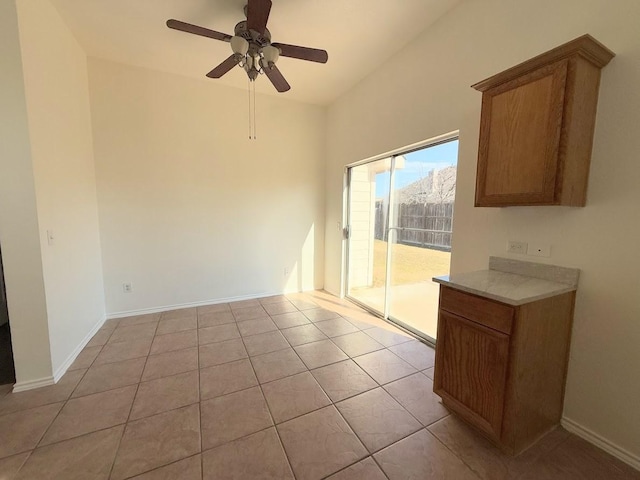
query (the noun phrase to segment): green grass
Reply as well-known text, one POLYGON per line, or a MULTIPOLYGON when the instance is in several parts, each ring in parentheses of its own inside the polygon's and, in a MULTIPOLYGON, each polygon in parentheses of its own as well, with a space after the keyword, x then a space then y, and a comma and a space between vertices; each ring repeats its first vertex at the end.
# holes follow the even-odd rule
MULTIPOLYGON (((392 244, 392 267, 391 286, 417 283, 425 281, 430 281, 433 276, 447 275, 449 272, 451 253, 399 244, 392 244)), ((375 240, 374 247, 374 270, 373 287, 383 287, 385 282, 387 242, 375 240)))

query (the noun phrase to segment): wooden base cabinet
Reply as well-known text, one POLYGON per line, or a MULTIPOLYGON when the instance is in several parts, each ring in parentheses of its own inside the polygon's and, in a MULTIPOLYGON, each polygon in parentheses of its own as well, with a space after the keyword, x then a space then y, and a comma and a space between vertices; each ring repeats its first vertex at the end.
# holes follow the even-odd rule
POLYGON ((559 424, 562 412, 575 291, 515 307, 460 291, 450 287, 441 286, 435 365, 434 392, 440 396, 447 407, 477 429, 509 455, 517 455, 559 424))

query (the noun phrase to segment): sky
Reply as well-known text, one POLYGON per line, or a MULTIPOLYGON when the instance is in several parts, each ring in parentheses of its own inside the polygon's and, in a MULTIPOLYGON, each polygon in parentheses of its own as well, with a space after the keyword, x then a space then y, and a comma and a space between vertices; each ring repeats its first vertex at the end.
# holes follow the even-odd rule
MULTIPOLYGON (((405 159, 405 165, 403 169, 397 169, 395 175, 395 188, 399 189, 425 176, 433 169, 437 170, 452 165, 457 165, 458 147, 458 140, 456 140, 430 147, 404 155, 405 159)), ((388 195, 389 189, 389 182, 390 172, 376 174, 376 199, 388 195)))

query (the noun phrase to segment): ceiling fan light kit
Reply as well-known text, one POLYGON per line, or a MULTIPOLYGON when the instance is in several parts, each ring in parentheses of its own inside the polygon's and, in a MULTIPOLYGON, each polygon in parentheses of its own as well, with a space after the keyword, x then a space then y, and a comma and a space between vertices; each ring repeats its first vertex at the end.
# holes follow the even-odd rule
POLYGON ((258 32, 252 30, 248 30, 246 20, 237 24, 235 28, 235 34, 230 40, 231 48, 238 66, 245 69, 250 81, 254 81, 260 73, 265 73, 264 68, 272 68, 279 57, 280 53, 279 49, 270 44, 270 35, 266 28, 262 35, 258 32))
POLYGON ((276 63, 280 55, 280 50, 272 45, 267 46, 263 47, 262 52, 264 62, 266 62, 270 66, 276 63))
POLYGON ((167 20, 167 26, 173 29, 222 41, 229 42, 233 53, 229 57, 207 74, 208 78, 219 78, 230 71, 236 65, 244 69, 250 81, 254 81, 262 72, 267 76, 278 92, 287 92, 291 87, 279 70, 276 64, 280 56, 321 63, 327 63, 328 55, 325 50, 271 42, 271 34, 266 27, 272 4, 272 0, 249 0, 244 10, 247 19, 236 24, 233 36, 173 19, 167 20))
POLYGON ((231 48, 234 53, 243 57, 248 53, 249 47, 249 42, 244 38, 240 36, 236 35, 230 39, 231 48))

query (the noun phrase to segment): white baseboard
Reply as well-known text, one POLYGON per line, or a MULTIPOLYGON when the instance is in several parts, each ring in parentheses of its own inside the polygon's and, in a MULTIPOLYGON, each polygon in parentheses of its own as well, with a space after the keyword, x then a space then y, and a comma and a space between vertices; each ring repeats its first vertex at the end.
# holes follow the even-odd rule
POLYGON ((106 320, 106 317, 104 317, 95 324, 90 331, 83 339, 80 343, 60 366, 56 370, 53 375, 54 383, 57 383, 60 379, 67 371, 77 357, 97 332, 103 325, 106 320))
POLYGON ((17 393, 34 389, 46 386, 53 385, 55 382, 53 376, 49 376, 38 379, 20 382, 17 382, 13 387, 13 393, 17 393))
POLYGON ((566 417, 562 417, 561 424, 565 429, 598 447, 627 464, 640 471, 640 457, 631 453, 623 448, 618 446, 596 433, 576 422, 566 417))
MULTIPOLYGON (((164 312, 165 311, 186 308, 205 306, 214 304, 227 303, 238 301, 255 299, 277 295, 282 295, 282 292, 275 292, 273 293, 264 293, 230 297, 196 302, 168 305, 157 307, 108 313, 106 319, 113 319, 123 318, 131 316, 164 312)), ((286 292, 290 294, 294 292, 286 292)))
POLYGON ((45 377, 38 379, 25 381, 14 384, 12 392, 17 393, 39 388, 52 385, 58 382, 62 376, 66 373, 68 369, 80 353, 95 334, 102 326, 107 318, 104 318, 97 322, 91 330, 67 358, 60 367, 56 370, 52 376, 45 377))

